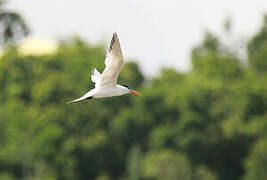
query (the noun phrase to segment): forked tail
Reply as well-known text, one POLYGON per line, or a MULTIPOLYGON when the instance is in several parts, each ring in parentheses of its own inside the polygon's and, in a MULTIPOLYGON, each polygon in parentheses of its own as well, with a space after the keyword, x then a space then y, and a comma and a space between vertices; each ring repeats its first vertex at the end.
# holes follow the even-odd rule
POLYGON ((83 97, 76 99, 72 101, 67 102, 66 104, 70 104, 79 102, 80 101, 88 99, 92 99, 92 96, 88 97, 83 97))

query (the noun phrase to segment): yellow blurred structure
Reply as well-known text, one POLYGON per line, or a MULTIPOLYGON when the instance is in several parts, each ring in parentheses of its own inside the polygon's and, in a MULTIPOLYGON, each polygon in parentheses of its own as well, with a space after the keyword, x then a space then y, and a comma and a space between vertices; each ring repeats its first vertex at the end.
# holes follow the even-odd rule
POLYGON ((27 56, 31 55, 34 56, 39 56, 52 54, 56 52, 58 48, 58 44, 54 41, 48 40, 44 38, 35 36, 31 36, 21 41, 18 47, 18 51, 20 55, 27 56))

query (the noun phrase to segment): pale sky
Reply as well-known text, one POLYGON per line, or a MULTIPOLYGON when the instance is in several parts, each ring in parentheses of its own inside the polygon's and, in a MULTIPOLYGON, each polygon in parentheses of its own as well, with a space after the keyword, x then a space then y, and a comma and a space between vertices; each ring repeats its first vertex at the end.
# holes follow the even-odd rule
POLYGON ((22 14, 28 23, 32 31, 33 35, 40 36, 51 40, 55 40, 77 34, 90 43, 96 43, 105 40, 108 45, 113 31, 117 33, 121 42, 123 54, 126 59, 136 59, 144 73, 148 75, 155 75, 163 67, 173 67, 182 71, 187 70, 190 66, 190 52, 193 46, 197 44, 201 39, 204 31, 207 30, 220 34, 222 31, 223 23, 226 17, 232 17, 233 23, 234 36, 244 38, 245 40, 258 30, 262 21, 262 16, 267 10, 267 0, 112 0, 18 0, 8 0, 7 7, 22 14))

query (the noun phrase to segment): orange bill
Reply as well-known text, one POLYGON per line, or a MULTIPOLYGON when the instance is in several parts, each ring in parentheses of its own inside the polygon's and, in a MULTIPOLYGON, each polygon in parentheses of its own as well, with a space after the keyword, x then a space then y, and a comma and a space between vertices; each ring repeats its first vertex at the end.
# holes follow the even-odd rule
POLYGON ((142 95, 140 93, 134 90, 130 90, 131 94, 140 95, 142 95))

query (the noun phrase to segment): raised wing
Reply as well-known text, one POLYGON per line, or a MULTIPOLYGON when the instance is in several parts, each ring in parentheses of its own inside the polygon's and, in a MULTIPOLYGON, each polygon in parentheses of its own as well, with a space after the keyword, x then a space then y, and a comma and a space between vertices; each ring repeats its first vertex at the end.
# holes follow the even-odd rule
POLYGON ((97 69, 96 68, 92 68, 91 73, 91 78, 92 82, 94 82, 96 84, 100 81, 101 75, 97 69))
POLYGON ((108 51, 106 55, 105 64, 106 66, 102 74, 98 83, 96 83, 96 87, 111 87, 116 85, 117 84, 117 80, 120 72, 123 67, 124 63, 120 45, 118 37, 116 33, 113 33, 113 35, 108 51))

